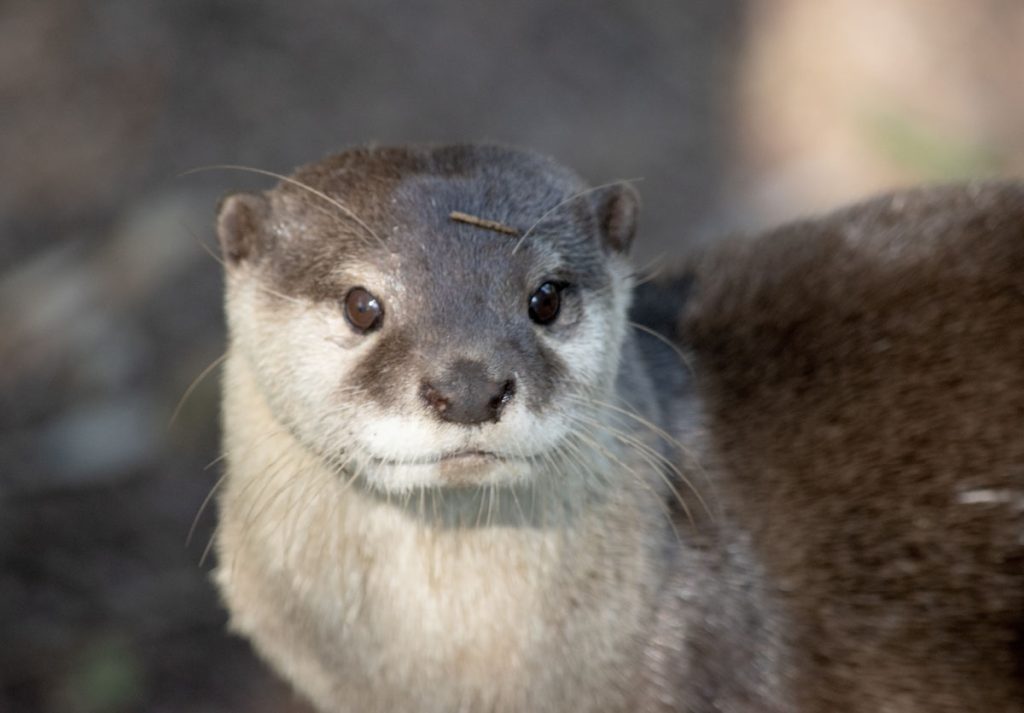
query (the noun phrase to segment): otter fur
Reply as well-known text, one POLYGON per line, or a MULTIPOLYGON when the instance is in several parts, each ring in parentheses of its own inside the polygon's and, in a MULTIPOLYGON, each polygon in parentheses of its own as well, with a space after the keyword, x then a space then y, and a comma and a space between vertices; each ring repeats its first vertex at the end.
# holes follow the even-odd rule
POLYGON ((224 382, 225 481, 220 493, 217 581, 237 632, 321 711, 1011 711, 1024 707, 1024 189, 1014 184, 971 185, 903 192, 756 237, 722 242, 666 277, 639 286, 628 261, 639 201, 624 184, 593 188, 550 159, 505 147, 465 146, 353 149, 303 168, 268 192, 230 196, 222 203, 217 229, 225 258, 230 345, 224 382))

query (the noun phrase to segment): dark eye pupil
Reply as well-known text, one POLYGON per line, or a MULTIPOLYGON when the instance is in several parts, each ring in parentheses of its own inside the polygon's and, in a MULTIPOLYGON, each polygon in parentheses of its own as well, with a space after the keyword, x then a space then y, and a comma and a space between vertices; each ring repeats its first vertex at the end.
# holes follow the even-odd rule
POLYGON ((529 302, 529 314, 532 320, 539 324, 547 324, 551 322, 557 317, 560 307, 560 296, 558 287, 552 283, 548 282, 541 285, 531 296, 529 302))
POLYGON ((382 313, 382 308, 377 298, 363 288, 355 287, 345 297, 345 314, 350 323, 358 330, 364 332, 373 329, 379 325, 382 313))

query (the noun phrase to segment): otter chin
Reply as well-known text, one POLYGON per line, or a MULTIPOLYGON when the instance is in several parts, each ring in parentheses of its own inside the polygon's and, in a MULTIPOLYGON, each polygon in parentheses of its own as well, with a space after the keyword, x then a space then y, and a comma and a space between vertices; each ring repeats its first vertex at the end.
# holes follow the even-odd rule
POLYGON ((463 485, 478 483, 486 483, 505 482, 523 477, 530 470, 526 463, 515 469, 516 464, 488 453, 480 452, 464 452, 443 456, 439 461, 439 475, 443 483, 463 485))

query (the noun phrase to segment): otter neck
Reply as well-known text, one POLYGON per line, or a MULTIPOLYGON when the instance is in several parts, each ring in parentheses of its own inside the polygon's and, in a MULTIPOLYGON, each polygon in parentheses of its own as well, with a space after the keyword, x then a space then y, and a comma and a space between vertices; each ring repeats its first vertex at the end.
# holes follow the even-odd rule
MULTIPOLYGON (((531 508, 527 489, 453 493, 418 493, 388 498, 348 482, 275 421, 243 355, 232 353, 227 361, 224 415, 229 476, 221 505, 225 514, 218 550, 232 560, 222 563, 220 576, 227 595, 262 586, 269 579, 295 603, 291 612, 267 612, 265 616, 329 623, 310 637, 291 624, 281 624, 282 635, 296 636, 295 649, 309 655, 302 665, 327 667, 321 680, 337 682, 337 671, 352 672, 347 695, 366 686, 367 701, 380 696, 380 675, 393 676, 393 691, 431 691, 428 701, 393 701, 394 709, 454 710, 465 700, 489 701, 496 709, 546 704, 570 695, 575 710, 624 708, 651 602, 660 583, 658 552, 665 525, 654 489, 618 469, 644 470, 625 453, 594 459, 589 488, 566 484, 584 480, 576 477, 535 490, 534 521, 514 522, 531 508), (593 701, 579 700, 580 691, 592 691, 593 701), (434 507, 449 515, 435 518, 434 507)), ((264 623, 247 624, 244 614, 236 616, 235 627, 252 632, 259 648, 264 623)), ((266 646, 266 656, 273 658, 278 648, 266 646)), ((295 663, 277 660, 284 671, 295 663)))

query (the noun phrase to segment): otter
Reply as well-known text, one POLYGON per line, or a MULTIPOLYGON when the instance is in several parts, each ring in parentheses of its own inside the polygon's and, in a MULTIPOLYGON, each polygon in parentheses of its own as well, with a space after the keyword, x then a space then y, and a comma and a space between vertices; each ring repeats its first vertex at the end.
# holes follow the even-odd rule
POLYGON ((225 480, 220 492, 216 579, 236 631, 321 711, 996 711, 1024 707, 1024 518, 1024 188, 1008 183, 905 192, 759 237, 724 242, 664 277, 641 284, 628 260, 638 212, 638 195, 625 183, 593 187, 551 159, 498 145, 353 149, 299 169, 266 192, 235 194, 222 201, 216 225, 226 268, 226 308, 230 340, 223 385, 225 480))

